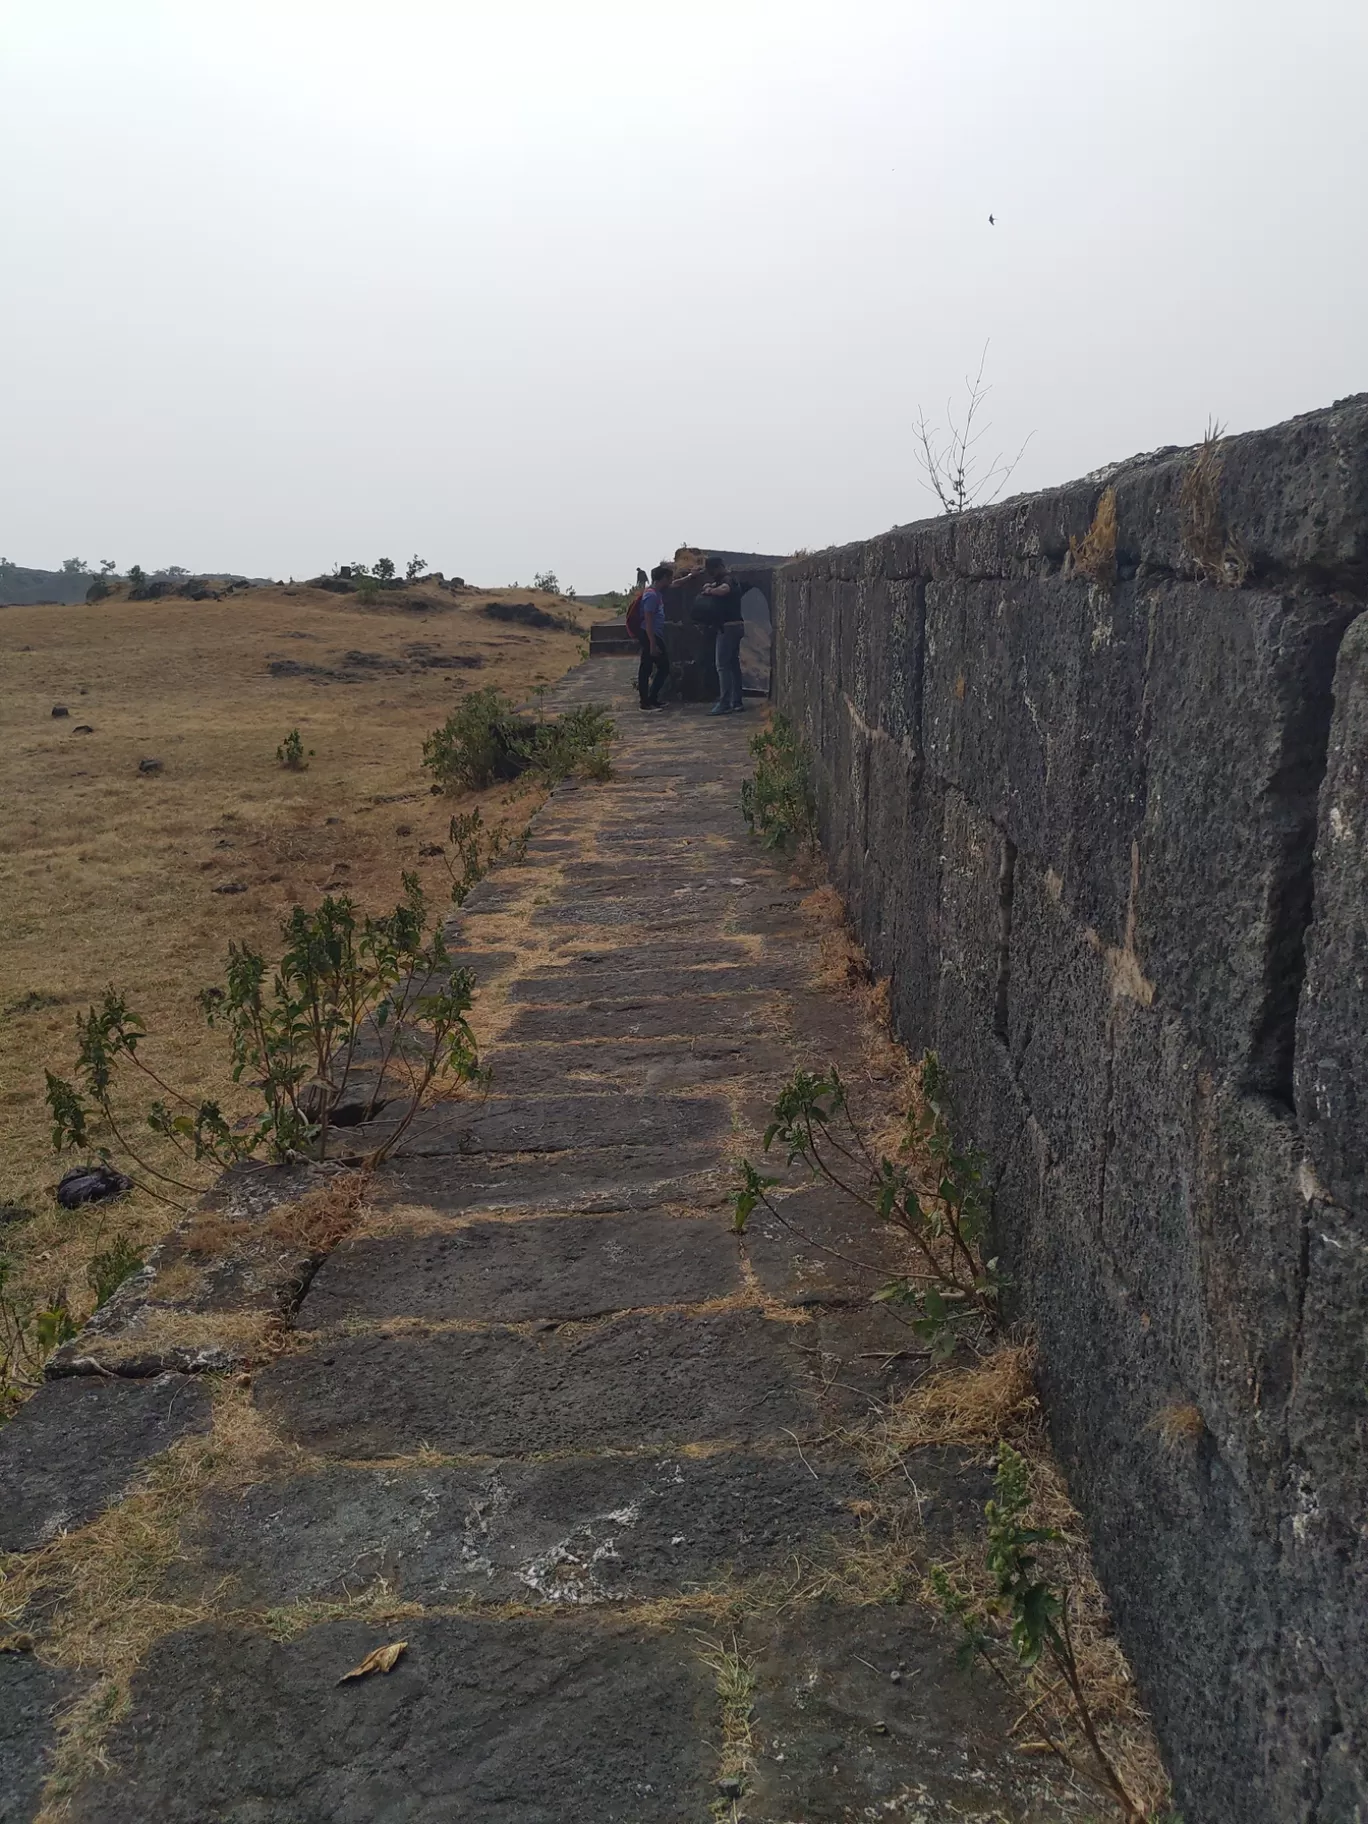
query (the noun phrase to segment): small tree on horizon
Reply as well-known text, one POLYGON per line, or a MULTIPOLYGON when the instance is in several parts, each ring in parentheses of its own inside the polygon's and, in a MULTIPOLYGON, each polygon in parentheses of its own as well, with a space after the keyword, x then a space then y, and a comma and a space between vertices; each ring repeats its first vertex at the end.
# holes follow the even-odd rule
POLYGON ((417 581, 427 570, 428 566, 425 560, 415 554, 409 561, 405 570, 405 581, 411 583, 417 581))

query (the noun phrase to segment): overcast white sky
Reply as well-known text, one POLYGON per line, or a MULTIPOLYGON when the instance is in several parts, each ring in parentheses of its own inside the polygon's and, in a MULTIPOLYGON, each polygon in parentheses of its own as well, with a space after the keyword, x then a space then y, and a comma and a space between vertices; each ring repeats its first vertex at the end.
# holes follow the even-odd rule
POLYGON ((930 512, 909 435, 919 401, 935 413, 988 340, 994 446, 1029 444, 1013 489, 1062 480, 1142 449, 1198 438, 1209 416, 1249 429, 1368 387, 1368 7, 1363 0, 940 0, 556 0, 97 0, 0 0, 0 553, 46 567, 67 556, 302 576, 339 561, 411 554, 485 584, 528 579, 544 566, 584 592, 616 585, 681 541, 778 552, 858 538, 930 512))

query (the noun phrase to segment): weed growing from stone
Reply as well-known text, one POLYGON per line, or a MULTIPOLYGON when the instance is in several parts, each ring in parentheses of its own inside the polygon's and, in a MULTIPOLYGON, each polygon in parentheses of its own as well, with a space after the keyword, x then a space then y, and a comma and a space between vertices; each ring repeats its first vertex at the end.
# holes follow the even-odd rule
POLYGON ((443 791, 481 790, 496 782, 528 775, 544 784, 554 784, 580 771, 592 777, 608 777, 608 751, 617 729, 605 708, 583 704, 551 720, 519 718, 512 704, 495 688, 489 687, 469 693, 441 727, 433 731, 423 742, 423 763, 443 791))
MULTIPOLYGON (((908 1323, 935 1363, 947 1360, 962 1342, 977 1352, 996 1323, 1000 1286, 996 1260, 982 1258, 987 1211, 982 1186, 984 1160, 974 1149, 960 1147, 953 1135, 949 1081, 933 1052, 922 1058, 916 1091, 906 1117, 897 1159, 873 1152, 852 1115, 845 1085, 835 1068, 821 1075, 799 1070, 783 1085, 764 1136, 765 1152, 781 1143, 789 1165, 801 1162, 815 1180, 827 1182, 909 1237, 919 1262, 907 1275, 888 1282, 873 1295, 879 1301, 910 1313, 908 1323)), ((734 1232, 742 1233, 757 1203, 762 1202, 778 1222, 800 1234, 768 1193, 780 1182, 744 1160, 734 1206, 734 1232)), ((880 1269, 855 1261, 873 1275, 880 1269)))
POLYGON ((24 1298, 11 1291, 13 1264, 8 1257, 0 1256, 0 1423, 9 1416, 9 1407, 21 1392, 30 1391, 40 1383, 42 1363, 53 1350, 76 1335, 79 1327, 68 1308, 64 1289, 48 1293, 43 1299, 24 1298))
POLYGON ((506 821, 491 828, 485 825, 480 811, 477 807, 472 812, 452 817, 449 828, 449 838, 455 853, 454 858, 443 852, 442 861, 452 879, 452 900, 459 908, 473 889, 502 859, 518 862, 524 858, 531 826, 524 826, 515 836, 511 836, 506 821))
POLYGON ((97 1309, 108 1301, 118 1287, 143 1265, 143 1254, 123 1233, 117 1234, 108 1248, 94 1255, 89 1262, 87 1274, 89 1286, 94 1294, 97 1309))
MULTIPOLYGON (((288 770, 299 771, 305 770, 308 763, 299 729, 295 728, 289 731, 281 744, 277 749, 277 761, 288 770)), ((309 749, 308 753, 311 758, 314 750, 309 749)))
POLYGON ((1006 1442, 999 1446, 993 1498, 986 1503, 987 1543, 984 1560, 991 1586, 986 1594, 975 1591, 942 1563, 931 1567, 929 1584, 942 1610, 961 1629, 961 1663, 967 1666, 979 1659, 1011 1689, 998 1662, 1004 1652, 1028 1674, 1046 1662, 1059 1680, 1053 1692, 1044 1692, 1028 1711, 1048 1750, 1072 1769, 1076 1764, 1046 1717, 1052 1699, 1065 1694, 1086 1743, 1093 1766, 1080 1770, 1114 1801, 1127 1819, 1142 1824, 1146 1814, 1132 1797, 1102 1743, 1085 1690, 1070 1623, 1069 1591, 1040 1573, 1037 1547, 1061 1540, 1058 1528, 1028 1524, 1031 1499, 1027 1461, 1006 1442))
POLYGON ((749 827, 769 849, 801 848, 815 854, 818 843, 810 751, 786 717, 776 713, 769 725, 751 738, 748 749, 756 761, 754 777, 741 784, 741 811, 749 827))
POLYGON ((326 898, 315 911, 296 906, 283 925, 284 952, 274 966, 248 944, 230 944, 225 984, 205 989, 199 1001, 209 1026, 227 1030, 233 1082, 247 1080, 262 1098, 257 1112, 231 1125, 216 1100, 187 1098, 146 1061, 144 1023, 113 988, 77 1022, 76 1082, 46 1072, 55 1150, 93 1153, 106 1162, 115 1150, 142 1173, 141 1187, 169 1201, 204 1188, 196 1169, 223 1169, 261 1153, 274 1163, 324 1157, 350 1089, 349 1125, 361 1124, 398 1099, 404 1111, 369 1157, 375 1164, 392 1152, 429 1094, 474 1081, 479 1075, 476 1043, 466 1018, 475 986, 471 971, 451 969, 439 922, 429 932, 424 897, 415 875, 404 875, 405 898, 390 915, 372 918, 346 897, 326 898), (169 1142, 181 1161, 175 1172, 162 1170, 147 1158, 139 1136, 144 1129, 169 1142), (158 1092, 135 1119, 127 1117, 129 1081, 158 1092))

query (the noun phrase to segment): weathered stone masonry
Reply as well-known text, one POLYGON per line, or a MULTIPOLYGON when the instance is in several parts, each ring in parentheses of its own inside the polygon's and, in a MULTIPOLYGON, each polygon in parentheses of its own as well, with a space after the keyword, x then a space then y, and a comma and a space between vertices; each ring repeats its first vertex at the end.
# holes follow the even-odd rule
POLYGON ((776 695, 816 753, 821 823, 836 880, 876 969, 891 976, 896 1026, 913 1048, 935 1047, 955 1074, 964 1122, 992 1161, 998 1241, 1017 1316, 1035 1327, 1053 1433, 1088 1521, 1122 1635, 1159 1726, 1188 1824, 1350 1824, 1368 1817, 1368 614, 1368 395, 1224 444, 1214 496, 1192 480, 1199 452, 1167 450, 1066 487, 799 560, 776 575, 776 695))

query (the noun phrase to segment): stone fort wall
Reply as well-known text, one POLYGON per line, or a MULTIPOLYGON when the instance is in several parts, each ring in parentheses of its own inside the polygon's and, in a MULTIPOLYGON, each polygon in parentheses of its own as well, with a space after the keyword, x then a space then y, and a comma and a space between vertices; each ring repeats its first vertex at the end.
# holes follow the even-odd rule
POLYGON ((792 561, 775 575, 776 698, 815 752, 821 826, 834 877, 876 971, 890 977, 896 1029, 914 1051, 934 1047, 954 1074, 963 1123, 991 1160, 997 1237, 1016 1317, 1034 1327, 1050 1424, 1146 1701, 1154 1713, 1188 1824, 1363 1824, 1368 1806, 1368 614, 1368 394, 1209 450, 1165 450, 1072 485, 792 561))

